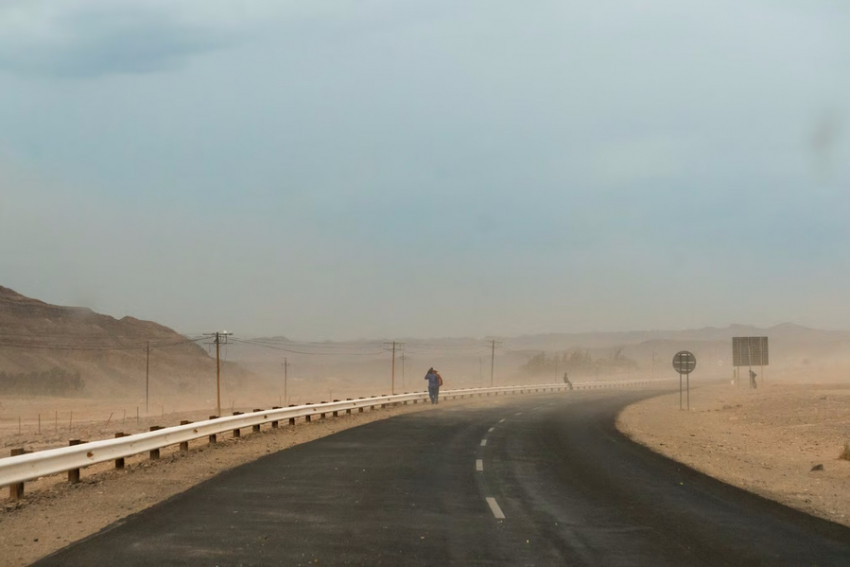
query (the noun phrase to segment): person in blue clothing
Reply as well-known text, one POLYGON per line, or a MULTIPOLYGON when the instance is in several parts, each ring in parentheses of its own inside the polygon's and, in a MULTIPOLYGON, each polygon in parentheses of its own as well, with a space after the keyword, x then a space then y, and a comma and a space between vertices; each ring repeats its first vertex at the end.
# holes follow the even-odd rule
POLYGON ((439 404, 439 389, 443 381, 438 371, 431 367, 425 377, 428 382, 428 390, 432 405, 433 404, 439 404))

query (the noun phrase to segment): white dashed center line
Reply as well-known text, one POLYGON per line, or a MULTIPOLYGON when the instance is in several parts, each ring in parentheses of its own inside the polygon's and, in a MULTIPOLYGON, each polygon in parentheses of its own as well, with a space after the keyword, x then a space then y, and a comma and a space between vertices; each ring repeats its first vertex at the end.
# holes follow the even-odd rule
POLYGON ((480 444, 482 447, 486 446, 487 442, 487 439, 482 439, 480 444))
POLYGON ((476 462, 476 471, 482 472, 483 470, 483 460, 479 459, 477 459, 476 462))
POLYGON ((499 420, 499 423, 503 423, 505 420, 505 418, 503 418, 499 420))
POLYGON ((495 499, 495 498, 491 497, 487 497, 486 500, 493 514, 496 519, 505 519, 505 516, 495 499))
POLYGON ((488 432, 492 432, 494 431, 494 427, 490 427, 488 431, 488 432))
POLYGON ((521 414, 524 412, 518 412, 514 415, 517 416, 523 415, 521 414))

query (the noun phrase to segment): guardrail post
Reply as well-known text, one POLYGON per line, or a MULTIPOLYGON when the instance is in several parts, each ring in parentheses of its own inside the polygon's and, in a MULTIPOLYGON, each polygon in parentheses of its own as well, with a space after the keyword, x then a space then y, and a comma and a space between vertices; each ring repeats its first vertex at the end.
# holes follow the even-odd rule
MULTIPOLYGON (((116 470, 123 470, 125 467, 125 458, 117 458, 114 465, 116 470)), ((116 432, 114 436, 116 438, 120 438, 126 436, 126 434, 122 432, 116 432)))
MULTIPOLYGON (((233 430, 233 438, 237 438, 241 437, 241 432, 239 428, 237 428, 233 430)), ((232 416, 233 415, 235 416, 239 415, 243 415, 243 412, 233 412, 232 416)))
MULTIPOLYGON (((320 419, 325 419, 326 417, 326 412, 325 414, 324 412, 320 414, 320 419)), ((322 401, 319 403, 324 404, 329 403, 325 401, 322 401)))
MULTIPOLYGON (((351 414, 351 410, 350 408, 346 410, 346 414, 350 415, 351 414)), ((347 398, 346 401, 350 401, 352 400, 351 398, 347 398)))
MULTIPOLYGON (((271 427, 273 428, 277 428, 279 427, 279 423, 278 420, 275 420, 271 422, 271 427)), ((277 406, 273 406, 272 409, 273 410, 281 409, 281 407, 277 406)))
MULTIPOLYGON (((188 452, 189 450, 189 443, 188 441, 184 441, 179 444, 179 450, 182 452, 188 452)), ((191 421, 187 420, 181 420, 179 425, 187 425, 192 423, 191 421)))
MULTIPOLYGON (((259 433, 261 428, 261 424, 254 424, 252 428, 252 432, 255 433, 259 433)), ((253 412, 259 412, 264 411, 261 409, 254 409, 253 412)))
MULTIPOLYGON (((70 484, 75 484, 80 482, 80 469, 79 468, 75 469, 68 470, 68 480, 70 484)), ((82 441, 78 439, 69 440, 69 446, 74 446, 78 445, 82 443, 82 441)))
MULTIPOLYGON (((217 435, 215 434, 210 434, 208 438, 209 445, 210 444, 216 444, 217 442, 217 435)), ((210 420, 217 419, 220 417, 217 415, 210 415, 209 418, 210 420)))
MULTIPOLYGON (((149 455, 150 460, 156 460, 160 458, 160 448, 150 450, 149 455)), ((150 426, 149 431, 157 431, 163 428, 160 426, 150 426)))
MULTIPOLYGON (((333 417, 338 417, 338 410, 336 410, 332 412, 333 417)), ((337 400, 333 400, 334 403, 336 403, 340 401, 341 400, 335 399, 337 400)))
MULTIPOLYGON (((24 483, 20 482, 9 485, 9 498, 13 501, 18 501, 23 497, 24 493, 24 483)), ((18 448, 16 449, 11 449, 10 456, 16 456, 25 454, 25 448, 18 448)))
MULTIPOLYGON (((362 406, 358 408, 358 412, 360 413, 364 413, 364 406, 363 408, 362 406)), ((360 397, 357 399, 364 399, 364 397, 360 397)))

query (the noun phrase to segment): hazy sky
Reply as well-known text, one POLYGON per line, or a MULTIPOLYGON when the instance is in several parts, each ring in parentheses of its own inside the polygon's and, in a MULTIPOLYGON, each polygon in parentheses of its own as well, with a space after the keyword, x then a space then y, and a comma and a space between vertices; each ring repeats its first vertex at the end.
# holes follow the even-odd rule
POLYGON ((850 3, 845 0, 444 1, 440 0, 214 1, 210 0, 0 0, 0 284, 53 303, 82 304, 116 316, 130 314, 194 333, 225 328, 241 334, 283 334, 302 339, 510 334, 553 331, 623 330, 791 321, 821 327, 850 327, 850 3))

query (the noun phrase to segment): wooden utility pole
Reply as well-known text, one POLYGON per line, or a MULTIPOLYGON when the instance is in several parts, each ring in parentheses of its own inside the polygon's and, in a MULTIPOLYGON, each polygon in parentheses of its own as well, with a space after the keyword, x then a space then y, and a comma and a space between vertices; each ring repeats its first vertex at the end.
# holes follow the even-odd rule
POLYGON ((146 345, 146 399, 145 397, 146 403, 146 415, 149 410, 149 370, 150 348, 150 342, 148 341, 146 345))
POLYGON ((491 382, 490 386, 493 387, 494 385, 494 371, 495 351, 496 341, 491 339, 491 382))
POLYGON ((217 380, 216 384, 217 388, 217 410, 216 415, 220 416, 222 415, 221 411, 220 388, 220 336, 218 332, 215 333, 216 356, 216 360, 217 380))
POLYGON ((401 357, 402 369, 402 390, 406 389, 405 388, 405 355, 402 351, 401 357))
POLYGON ((392 346, 392 375, 391 394, 395 394, 394 387, 394 381, 395 361, 396 343, 397 342, 393 341, 392 346))
POLYGON ((391 350, 392 354, 391 379, 391 393, 394 394, 395 392, 395 358, 397 349, 400 350, 403 345, 403 343, 395 341, 384 343, 384 350, 391 350))
POLYGON ((288 405, 288 358, 284 356, 284 400, 286 401, 286 405, 288 405))
POLYGON ((221 416, 220 382, 220 345, 223 338, 225 345, 227 342, 227 337, 232 334, 226 331, 221 331, 223 332, 207 333, 204 336, 209 336, 214 338, 214 343, 216 347, 216 378, 217 400, 217 416, 221 416))

